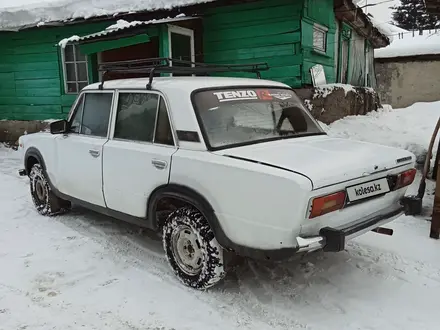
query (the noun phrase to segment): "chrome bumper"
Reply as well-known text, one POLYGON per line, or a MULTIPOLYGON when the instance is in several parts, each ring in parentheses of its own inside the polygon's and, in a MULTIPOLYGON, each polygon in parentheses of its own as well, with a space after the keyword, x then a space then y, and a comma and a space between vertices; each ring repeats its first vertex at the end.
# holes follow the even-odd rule
POLYGON ((395 206, 395 205, 388 209, 375 213, 364 218, 345 225, 342 227, 331 228, 333 227, 325 227, 320 230, 319 236, 309 237, 298 237, 296 238, 298 246, 297 252, 310 252, 321 249, 328 252, 338 252, 344 250, 346 241, 361 235, 391 221, 398 217, 404 213, 404 205, 395 206))

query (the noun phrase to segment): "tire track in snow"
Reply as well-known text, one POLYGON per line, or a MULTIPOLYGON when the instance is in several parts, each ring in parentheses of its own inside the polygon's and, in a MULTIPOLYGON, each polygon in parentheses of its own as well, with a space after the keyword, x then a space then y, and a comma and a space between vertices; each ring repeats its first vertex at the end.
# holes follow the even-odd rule
POLYGON ((358 268, 359 268, 371 275, 386 278, 394 277, 409 283, 413 283, 414 282, 412 277, 423 278, 427 281, 417 283, 423 287, 430 286, 437 288, 440 287, 440 267, 430 264, 425 261, 410 259, 394 253, 386 251, 381 251, 378 247, 372 248, 368 246, 360 244, 356 242, 350 242, 348 252, 354 259, 358 268))

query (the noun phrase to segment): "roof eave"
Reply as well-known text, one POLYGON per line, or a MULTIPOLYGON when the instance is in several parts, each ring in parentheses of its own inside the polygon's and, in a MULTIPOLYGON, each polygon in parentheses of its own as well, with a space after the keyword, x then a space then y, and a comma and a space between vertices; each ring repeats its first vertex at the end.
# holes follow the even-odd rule
POLYGON ((390 40, 387 36, 383 34, 376 28, 368 17, 361 8, 356 5, 350 0, 334 0, 334 8, 335 14, 338 20, 344 21, 352 27, 362 36, 370 41, 374 49, 386 47, 390 44, 390 40))

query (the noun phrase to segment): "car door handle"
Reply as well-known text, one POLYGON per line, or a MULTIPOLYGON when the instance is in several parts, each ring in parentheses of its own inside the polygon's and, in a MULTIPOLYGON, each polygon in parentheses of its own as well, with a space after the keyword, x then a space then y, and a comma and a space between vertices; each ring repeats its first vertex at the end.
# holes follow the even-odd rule
POLYGON ((90 149, 89 152, 92 156, 96 158, 99 157, 100 153, 100 151, 98 150, 90 149))
POLYGON ((166 168, 167 166, 167 162, 162 160, 153 159, 152 162, 153 166, 156 167, 156 168, 161 170, 166 168))

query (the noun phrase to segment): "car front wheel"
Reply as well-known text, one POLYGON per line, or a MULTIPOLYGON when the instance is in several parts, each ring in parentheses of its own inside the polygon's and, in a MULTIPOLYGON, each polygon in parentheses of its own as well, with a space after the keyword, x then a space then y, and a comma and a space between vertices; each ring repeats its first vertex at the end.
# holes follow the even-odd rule
POLYGON ((213 286, 223 279, 225 275, 223 255, 223 250, 215 238, 213 232, 205 218, 199 211, 191 207, 183 207, 170 214, 163 228, 163 244, 168 261, 176 276, 187 286, 197 289, 206 289, 213 286))
POLYGON ((34 164, 29 175, 30 179, 30 190, 33 203, 37 210, 41 215, 45 215, 50 216, 60 214, 66 212, 70 207, 70 203, 66 201, 55 196, 51 189, 45 172, 40 164, 34 164))

